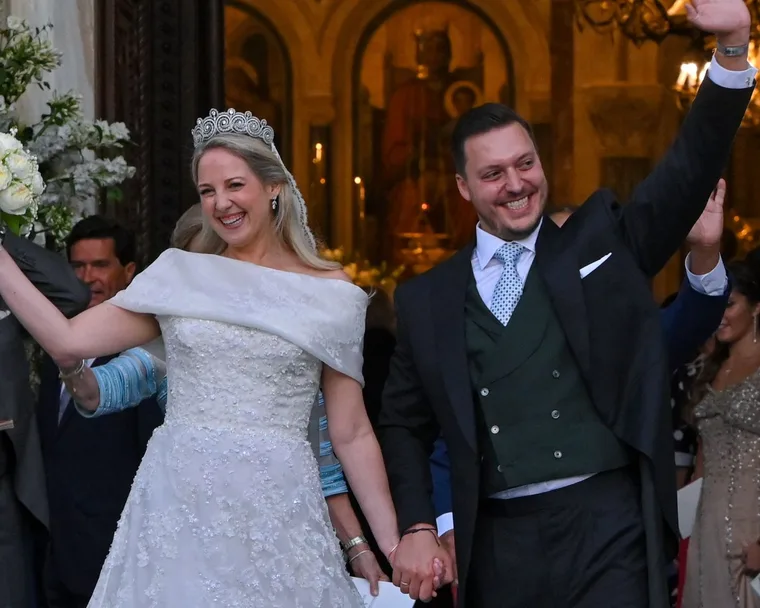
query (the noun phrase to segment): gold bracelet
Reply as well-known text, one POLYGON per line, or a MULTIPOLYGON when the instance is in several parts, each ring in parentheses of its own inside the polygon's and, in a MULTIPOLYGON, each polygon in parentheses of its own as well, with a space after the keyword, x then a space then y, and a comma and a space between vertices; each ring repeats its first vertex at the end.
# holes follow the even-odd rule
POLYGON ((82 374, 85 368, 85 364, 84 360, 80 360, 80 361, 76 368, 71 372, 65 372, 59 368, 59 379, 64 380, 70 379, 82 374))
POLYGON ((360 556, 366 553, 370 553, 370 549, 366 549, 361 551, 351 558, 349 559, 347 563, 350 564, 360 556))

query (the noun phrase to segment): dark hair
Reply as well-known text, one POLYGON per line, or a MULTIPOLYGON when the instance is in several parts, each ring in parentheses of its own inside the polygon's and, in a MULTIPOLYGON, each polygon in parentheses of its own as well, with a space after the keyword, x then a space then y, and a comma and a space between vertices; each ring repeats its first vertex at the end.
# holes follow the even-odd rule
POLYGON ((73 228, 66 241, 67 257, 71 258, 71 249, 79 241, 91 239, 112 239, 114 243, 114 251, 121 264, 126 265, 136 261, 136 248, 134 234, 115 221, 98 215, 93 215, 80 220, 73 228))
MULTIPOLYGON (((691 413, 693 409, 706 395, 709 386, 714 380, 720 368, 729 356, 730 344, 716 342, 715 346, 710 354, 705 357, 704 364, 701 371, 696 379, 688 405, 687 420, 691 419, 691 413)), ((760 303, 760 273, 757 265, 744 261, 736 261, 727 265, 727 270, 731 279, 733 291, 740 293, 753 305, 760 303)))
POLYGON ((471 109, 464 113, 458 120, 453 131, 451 143, 456 172, 460 175, 464 175, 466 163, 465 143, 472 137, 517 123, 524 128, 535 145, 535 138, 530 124, 516 112, 507 106, 499 103, 487 103, 471 109))
POLYGON ((755 268, 760 268, 760 246, 751 250, 746 254, 745 258, 745 262, 749 264, 755 268))

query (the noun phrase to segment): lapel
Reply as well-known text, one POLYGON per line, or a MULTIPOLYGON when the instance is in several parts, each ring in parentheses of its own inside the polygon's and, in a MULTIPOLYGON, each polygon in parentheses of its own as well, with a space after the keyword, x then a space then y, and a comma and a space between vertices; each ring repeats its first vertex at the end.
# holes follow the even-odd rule
POLYGON ((586 379, 590 378, 590 361, 589 328, 582 283, 579 272, 579 266, 576 249, 572 247, 563 247, 564 238, 561 230, 548 218, 544 218, 537 242, 535 264, 543 279, 554 309, 567 338, 571 349, 586 379))
POLYGON ((437 354, 446 392, 465 438, 473 450, 478 453, 475 413, 467 357, 467 351, 465 337, 465 300, 469 280, 472 273, 471 260, 474 242, 458 252, 446 263, 448 272, 444 279, 433 283, 430 294, 437 354))
MULTIPOLYGON (((55 419, 57 430, 57 435, 60 435, 74 416, 79 416, 73 403, 73 400, 70 396, 65 411, 59 423, 58 420, 58 408, 55 412, 55 419)), ((96 359, 90 367, 96 367, 104 364, 115 357, 101 357, 96 359)), ((62 381, 58 377, 57 384, 57 390, 56 394, 58 397, 56 404, 60 404, 60 398, 62 385, 62 381)))

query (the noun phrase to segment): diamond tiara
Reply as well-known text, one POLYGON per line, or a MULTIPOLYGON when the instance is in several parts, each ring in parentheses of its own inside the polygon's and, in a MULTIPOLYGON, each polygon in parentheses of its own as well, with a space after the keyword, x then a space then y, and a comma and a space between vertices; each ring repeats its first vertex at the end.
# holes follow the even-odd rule
POLYGON ((196 127, 191 130, 195 148, 217 135, 231 133, 245 135, 261 140, 271 148, 274 141, 274 129, 264 120, 254 116, 250 111, 238 112, 231 108, 223 112, 212 109, 207 117, 197 119, 196 127))

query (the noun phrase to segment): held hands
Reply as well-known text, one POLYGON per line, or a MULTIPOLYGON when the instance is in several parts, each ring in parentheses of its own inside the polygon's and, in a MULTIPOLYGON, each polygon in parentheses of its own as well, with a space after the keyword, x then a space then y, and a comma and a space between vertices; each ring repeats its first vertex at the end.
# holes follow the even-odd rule
POLYGON ((727 46, 742 45, 749 41, 749 32, 751 21, 749 11, 744 0, 692 0, 686 6, 689 21, 696 27, 703 31, 715 34, 721 43, 727 46))
POLYGON ((435 590, 454 581, 455 575, 455 564, 446 548, 441 542, 434 528, 427 524, 418 524, 410 528, 403 536, 399 544, 389 557, 393 570, 393 583, 400 588, 401 592, 407 594, 413 599, 419 599, 426 603, 437 595, 435 590))

